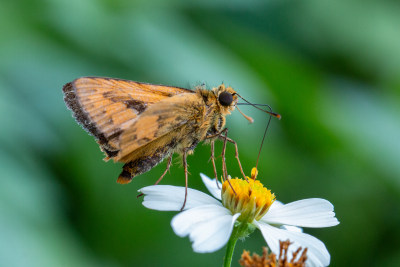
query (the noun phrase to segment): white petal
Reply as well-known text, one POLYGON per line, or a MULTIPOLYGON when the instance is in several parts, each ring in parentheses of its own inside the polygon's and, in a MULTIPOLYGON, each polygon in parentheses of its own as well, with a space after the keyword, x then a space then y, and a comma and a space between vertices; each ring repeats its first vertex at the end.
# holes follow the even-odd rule
POLYGON ((271 206, 270 207, 268 212, 273 211, 271 210, 277 209, 285 205, 283 204, 285 203, 280 202, 279 200, 275 200, 271 206))
POLYGON ((298 226, 305 227, 328 227, 337 225, 339 223, 333 211, 333 205, 329 201, 322 199, 315 198, 313 199, 306 199, 293 202, 286 204, 282 206, 278 204, 274 207, 275 201, 267 213, 261 220, 262 221, 271 224, 281 224, 298 226))
MULTIPOLYGON (((145 194, 144 199, 142 204, 146 207, 150 209, 165 211, 179 211, 183 204, 185 196, 185 188, 181 187, 166 185, 155 185, 151 186, 147 186, 137 191, 145 194)), ((218 201, 212 197, 202 192, 189 188, 188 189, 187 200, 184 210, 189 209, 197 206, 213 204, 222 206, 222 204, 218 201)))
POLYGON ((195 225, 199 223, 212 220, 215 218, 223 216, 228 215, 232 216, 230 211, 223 206, 211 205, 204 205, 190 209, 189 209, 178 214, 171 220, 171 225, 175 233, 179 236, 183 237, 189 235, 195 225))
POLYGON ((273 252, 278 256, 280 252, 279 244, 279 240, 284 241, 289 240, 294 244, 291 244, 288 250, 288 256, 290 257, 294 251, 298 250, 298 247, 307 248, 307 257, 306 266, 328 266, 330 262, 330 255, 325 246, 321 241, 314 237, 308 234, 289 231, 277 228, 260 221, 261 222, 255 222, 256 226, 261 230, 263 236, 271 250, 273 252))
POLYGON ((200 174, 202 180, 205 185, 210 193, 216 198, 220 200, 221 200, 221 192, 222 184, 218 181, 219 188, 217 185, 215 179, 211 179, 205 175, 201 173, 200 174))
POLYGON ((194 225, 189 235, 191 241, 193 242, 192 247, 194 251, 200 253, 204 253, 213 252, 223 247, 228 241, 232 232, 236 219, 241 215, 239 213, 232 216, 231 214, 222 216, 216 217, 208 221, 201 222, 194 225))
POLYGON ((279 228, 286 230, 296 232, 301 232, 299 233, 303 232, 303 229, 299 227, 287 225, 283 225, 279 228))

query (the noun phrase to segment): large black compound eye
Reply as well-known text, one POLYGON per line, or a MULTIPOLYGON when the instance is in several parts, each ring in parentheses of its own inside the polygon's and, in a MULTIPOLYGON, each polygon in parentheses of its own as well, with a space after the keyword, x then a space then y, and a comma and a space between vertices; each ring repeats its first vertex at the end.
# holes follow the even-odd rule
POLYGON ((230 106, 233 101, 233 97, 231 93, 225 91, 225 92, 220 93, 218 99, 221 105, 226 106, 230 106))

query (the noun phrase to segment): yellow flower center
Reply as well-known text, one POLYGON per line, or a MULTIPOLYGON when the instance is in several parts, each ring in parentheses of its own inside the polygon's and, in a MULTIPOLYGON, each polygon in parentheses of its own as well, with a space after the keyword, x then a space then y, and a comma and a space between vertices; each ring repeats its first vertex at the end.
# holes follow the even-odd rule
POLYGON ((258 173, 255 167, 251 172, 252 178, 247 177, 248 181, 237 178, 224 181, 222 188, 222 204, 232 212, 232 214, 241 213, 240 217, 237 220, 251 222, 254 220, 259 220, 264 216, 275 199, 275 195, 271 193, 271 191, 264 187, 262 183, 255 179, 258 173))

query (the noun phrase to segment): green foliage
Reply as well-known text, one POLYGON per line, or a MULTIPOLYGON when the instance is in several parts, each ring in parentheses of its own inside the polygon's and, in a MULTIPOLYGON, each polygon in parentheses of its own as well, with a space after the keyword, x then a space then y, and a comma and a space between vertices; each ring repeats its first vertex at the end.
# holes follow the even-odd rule
MULTIPOLYGON (((258 178, 284 202, 313 197, 325 198, 332 202, 341 224, 335 228, 306 230, 325 242, 332 257, 332 266, 399 266, 400 212, 400 128, 399 124, 400 54, 400 4, 394 1, 268 1, 203 1, 196 3, 181 1, 77 1, 22 0, 2 2, 0 10, 0 203, 0 266, 188 266, 189 262, 199 266, 216 266, 222 263, 224 250, 211 254, 197 254, 192 251, 189 241, 175 236, 170 226, 173 213, 162 213, 145 209, 136 197, 138 188, 155 183, 165 167, 164 163, 125 186, 115 184, 121 165, 103 162, 97 144, 73 120, 63 101, 61 88, 66 83, 80 76, 108 76, 146 82, 188 87, 204 82, 210 87, 218 85, 223 81, 234 88, 250 101, 269 104, 284 117, 281 121, 273 120, 261 156, 258 178)), ((243 111, 256 119, 252 126, 237 112, 228 118, 229 136, 238 142, 242 162, 247 173, 254 167, 267 116, 248 106, 243 111)), ((213 175, 209 146, 199 146, 194 155, 189 157, 190 187, 205 191, 198 173, 213 175)), ((170 173, 162 183, 184 186, 183 170, 178 156, 170 173)), ((260 252, 265 243, 259 235, 253 235, 245 243, 237 243, 236 256, 244 249, 260 252)), ((233 148, 228 146, 228 169, 231 175, 239 175, 233 148)))

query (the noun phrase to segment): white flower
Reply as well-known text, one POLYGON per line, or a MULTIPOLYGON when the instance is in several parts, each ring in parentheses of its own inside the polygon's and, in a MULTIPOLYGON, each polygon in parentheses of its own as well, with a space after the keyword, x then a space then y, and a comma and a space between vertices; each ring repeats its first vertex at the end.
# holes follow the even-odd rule
MULTIPOLYGON (((223 247, 228 241, 236 222, 249 223, 258 228, 261 232, 272 252, 279 256, 279 240, 283 241, 290 240, 293 244, 289 247, 288 256, 299 247, 307 248, 307 266, 327 266, 330 262, 330 255, 323 243, 313 236, 303 233, 301 227, 329 227, 339 224, 333 211, 333 205, 327 200, 315 198, 296 201, 285 205, 274 200, 274 196, 256 180, 257 185, 251 188, 249 192, 242 194, 243 182, 248 184, 245 180, 237 179, 230 179, 232 186, 226 186, 226 182, 218 188, 215 181, 202 174, 201 175, 202 180, 214 198, 202 192, 188 188, 187 201, 184 210, 173 218, 171 224, 174 231, 180 237, 189 236, 194 251, 200 253, 213 252, 223 247), (254 193, 258 190, 259 196, 252 198, 247 196, 254 193), (265 201, 264 195, 269 195, 265 201), (231 189, 235 187, 235 194, 231 189)), ((150 186, 138 190, 145 195, 143 205, 151 209, 165 211, 180 211, 184 198, 184 187, 164 185, 150 186)))

